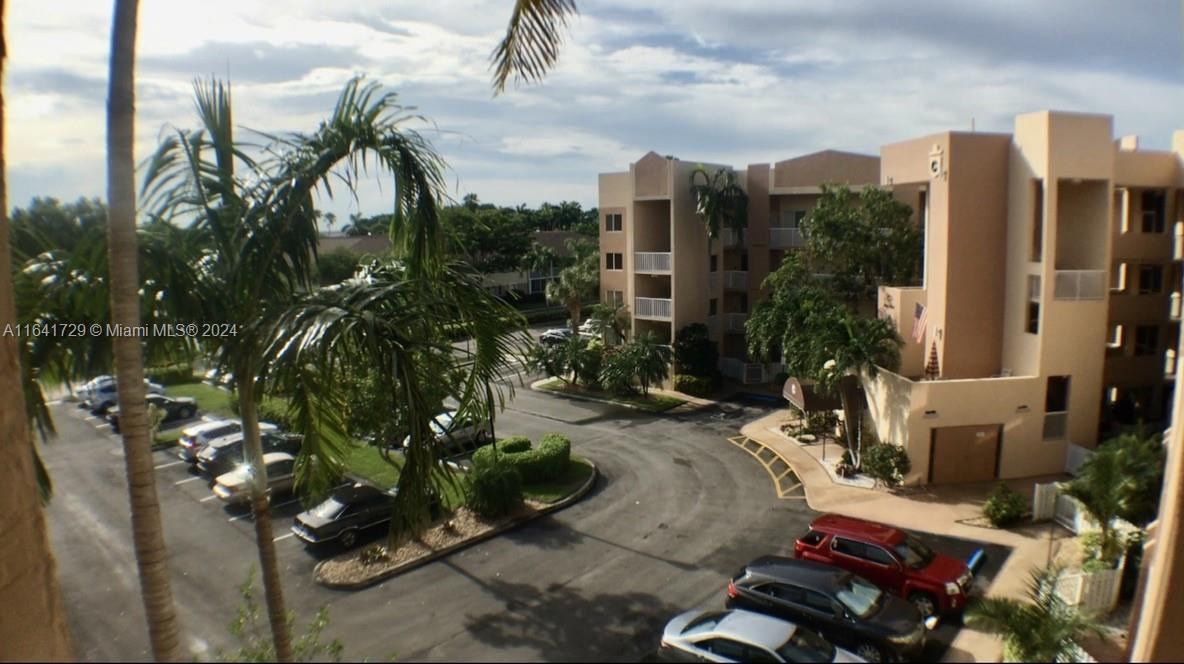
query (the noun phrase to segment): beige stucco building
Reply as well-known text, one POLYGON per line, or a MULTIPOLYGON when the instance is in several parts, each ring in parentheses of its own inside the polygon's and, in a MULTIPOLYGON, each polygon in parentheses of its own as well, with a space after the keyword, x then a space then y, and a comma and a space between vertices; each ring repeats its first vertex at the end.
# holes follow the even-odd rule
POLYGON ((1063 472, 1099 441, 1114 419, 1158 419, 1171 401, 1180 315, 1181 191, 1184 186, 1184 134, 1177 133, 1173 151, 1138 150, 1133 136, 1115 141, 1110 116, 1042 111, 1016 117, 1014 134, 947 132, 883 146, 881 153, 881 182, 912 207, 925 240, 923 279, 921 288, 880 288, 879 313, 895 321, 905 341, 899 373, 883 372, 864 386, 879 439, 904 446, 912 463, 911 483, 966 482, 1063 472), (918 303, 926 309, 921 342, 912 338, 918 303), (937 357, 937 380, 921 380, 932 354, 937 357))
MULTIPOLYGON (((700 162, 684 161, 650 152, 624 171, 599 175, 601 301, 628 303, 634 332, 651 331, 668 343, 681 328, 693 323, 707 324, 713 339, 719 343, 721 371, 727 376, 748 383, 769 382, 781 367, 748 359, 743 327, 751 309, 764 295, 761 286, 766 276, 779 265, 785 254, 804 244, 798 225, 817 201, 823 183, 846 183, 856 190, 879 182, 879 158, 838 151, 824 151, 772 164, 756 164, 736 172, 739 184, 748 194, 747 228, 740 234, 724 228, 720 238, 709 245, 703 221, 696 215, 690 177, 700 162)), ((729 166, 701 164, 711 172, 729 166)))

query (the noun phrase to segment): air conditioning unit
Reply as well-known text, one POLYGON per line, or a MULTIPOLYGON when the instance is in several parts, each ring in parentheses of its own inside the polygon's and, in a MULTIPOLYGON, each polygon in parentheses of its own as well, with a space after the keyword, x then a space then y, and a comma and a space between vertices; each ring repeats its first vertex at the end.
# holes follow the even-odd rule
POLYGON ((931 179, 939 177, 945 174, 943 153, 941 147, 935 144, 932 148, 929 155, 928 172, 931 179))

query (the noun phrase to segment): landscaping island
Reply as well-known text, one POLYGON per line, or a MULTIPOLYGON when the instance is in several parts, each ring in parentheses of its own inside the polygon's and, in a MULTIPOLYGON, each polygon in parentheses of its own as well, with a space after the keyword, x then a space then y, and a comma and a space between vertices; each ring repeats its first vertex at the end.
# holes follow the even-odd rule
POLYGON ((644 394, 615 394, 570 383, 558 378, 554 378, 534 385, 535 389, 561 394, 579 399, 583 399, 615 404, 630 408, 656 413, 664 412, 685 403, 682 399, 666 395, 654 393, 644 394))

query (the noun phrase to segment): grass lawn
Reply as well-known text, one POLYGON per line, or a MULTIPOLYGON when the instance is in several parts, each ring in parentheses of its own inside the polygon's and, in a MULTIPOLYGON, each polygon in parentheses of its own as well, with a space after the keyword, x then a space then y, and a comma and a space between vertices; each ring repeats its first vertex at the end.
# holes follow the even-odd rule
POLYGON ((681 399, 661 394, 651 393, 647 396, 637 394, 620 396, 596 390, 590 390, 583 387, 569 384, 557 378, 537 386, 541 389, 563 394, 590 396, 618 403, 630 405, 654 413, 663 412, 684 403, 681 399))
POLYGON ((199 408, 202 412, 226 418, 236 417, 230 407, 230 393, 222 389, 200 382, 173 385, 166 388, 166 394, 170 396, 181 396, 194 398, 197 402, 199 408))
POLYGON ((525 485, 523 489, 525 498, 546 503, 554 503, 566 497, 582 486, 593 472, 591 464, 579 457, 573 456, 565 473, 554 481, 525 485))
MULTIPOLYGON (((394 487, 398 482, 402 461, 401 455, 395 454, 390 456, 392 463, 388 462, 377 447, 365 445, 358 445, 351 448, 347 455, 346 465, 349 471, 383 488, 394 487)), ((460 486, 461 478, 455 475, 450 483, 442 471, 438 471, 436 485, 442 496, 445 508, 452 511, 464 503, 463 491, 460 486)))

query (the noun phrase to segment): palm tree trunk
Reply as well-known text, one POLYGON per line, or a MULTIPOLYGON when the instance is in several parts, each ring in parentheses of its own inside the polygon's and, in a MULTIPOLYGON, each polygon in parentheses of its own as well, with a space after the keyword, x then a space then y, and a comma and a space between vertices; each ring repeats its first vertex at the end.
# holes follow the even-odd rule
MULTIPOLYGON (((181 657, 178 628, 169 576, 167 552, 164 541, 146 408, 140 337, 119 335, 113 339, 120 410, 120 421, 129 491, 133 537, 144 605, 154 657, 159 661, 179 661, 181 657)), ((136 210, 134 176, 134 62, 138 0, 117 0, 114 17, 108 102, 108 143, 109 261, 112 322, 121 328, 134 329, 140 324, 136 210)))
POLYGON ((238 382, 240 414, 243 422, 244 444, 247 461, 253 470, 250 501, 262 574, 263 586, 277 662, 293 662, 291 638, 278 563, 270 514, 270 499, 260 436, 258 414, 255 397, 256 384, 254 363, 249 360, 235 369, 238 382))
MULTIPOLYGON (((5 397, 0 403, 0 504, 5 506, 0 512, 0 606, 7 607, 0 611, 0 657, 15 660, 71 660, 73 654, 56 572, 56 563, 49 545, 43 510, 39 502, 22 386, 17 336, 0 333, 0 391, 5 397)), ((11 267, 4 158, 3 63, 5 52, 3 37, 4 1, 0 0, 0 330, 16 323, 11 267)))
POLYGON ((858 425, 852 397, 847 382, 851 377, 845 376, 839 379, 838 389, 844 414, 844 421, 843 426, 844 432, 854 468, 859 469, 861 462, 861 451, 852 427, 858 425))

